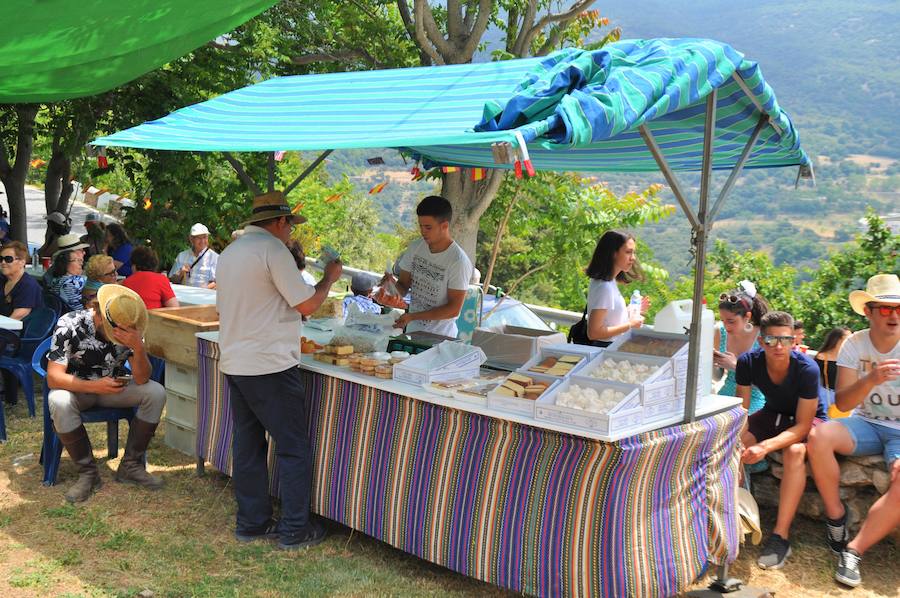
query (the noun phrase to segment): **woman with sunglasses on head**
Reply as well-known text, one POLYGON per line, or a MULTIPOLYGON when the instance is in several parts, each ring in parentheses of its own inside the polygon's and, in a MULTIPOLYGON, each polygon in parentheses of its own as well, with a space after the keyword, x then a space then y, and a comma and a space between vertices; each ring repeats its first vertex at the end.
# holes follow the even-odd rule
POLYGON ((753 464, 761 461, 770 453, 782 451, 783 472, 779 493, 778 514, 773 532, 766 542, 758 559, 758 565, 764 569, 780 569, 791 552, 789 533, 791 524, 806 486, 806 439, 814 425, 827 418, 818 396, 818 368, 809 356, 794 349, 793 317, 785 312, 772 311, 765 314, 760 321, 762 348, 746 352, 738 358, 736 370, 737 396, 741 398, 745 409, 749 407, 752 386, 759 388, 766 398, 762 409, 749 416, 740 440, 745 448, 740 456, 742 464, 753 464))
MULTIPOLYGON (((716 367, 722 368, 725 372, 725 380, 718 394, 726 396, 736 396, 735 370, 738 357, 745 352, 761 348, 758 342, 760 320, 769 310, 768 303, 757 291, 755 286, 752 282, 745 280, 739 283, 738 288, 719 296, 719 318, 722 324, 716 327, 714 333, 713 362, 716 367)), ((765 398, 758 388, 752 387, 749 410, 751 414, 760 409, 764 403, 765 398)))
MULTIPOLYGON (((587 316, 587 338, 599 345, 607 345, 616 337, 634 328, 639 328, 643 323, 643 315, 629 316, 625 300, 619 288, 618 283, 626 284, 643 278, 636 256, 636 243, 634 237, 617 231, 607 231, 599 238, 590 263, 586 269, 586 274, 591 279, 586 310, 587 316)), ((641 314, 645 314, 649 306, 649 299, 645 296, 642 300, 641 314)))

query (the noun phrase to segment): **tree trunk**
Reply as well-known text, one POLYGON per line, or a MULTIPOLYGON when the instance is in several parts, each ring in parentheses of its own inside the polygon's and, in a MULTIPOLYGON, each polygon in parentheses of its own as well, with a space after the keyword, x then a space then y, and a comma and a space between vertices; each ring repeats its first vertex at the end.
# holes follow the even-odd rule
POLYGON ((479 181, 471 181, 469 168, 457 172, 445 174, 442 182, 441 193, 452 205, 454 214, 451 226, 451 232, 454 239, 468 255, 473 264, 475 263, 477 238, 480 217, 485 212, 498 191, 505 174, 504 170, 488 170, 485 178, 479 181))
MULTIPOLYGON (((44 189, 46 214, 48 215, 53 212, 59 212, 68 215, 68 200, 71 194, 73 186, 70 180, 71 168, 71 160, 62 149, 58 148, 59 144, 54 144, 55 148, 47 165, 44 189)), ((43 246, 48 247, 54 240, 56 236, 47 225, 43 246)))
POLYGON ((10 238, 27 243, 27 219, 25 197, 25 184, 33 147, 35 119, 38 111, 38 104, 23 104, 14 106, 17 116, 17 138, 15 162, 10 166, 4 149, 0 148, 0 181, 4 185, 9 205, 10 229, 10 238))

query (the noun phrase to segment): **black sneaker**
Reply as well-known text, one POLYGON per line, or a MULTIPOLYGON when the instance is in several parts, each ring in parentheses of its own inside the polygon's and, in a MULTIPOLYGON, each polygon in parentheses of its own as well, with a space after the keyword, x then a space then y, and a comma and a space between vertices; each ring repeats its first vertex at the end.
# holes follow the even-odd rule
POLYGON ((852 587, 857 587, 861 582, 861 577, 859 567, 861 560, 861 555, 856 551, 852 549, 845 549, 840 554, 837 568, 835 574, 835 579, 842 584, 852 587))
POLYGON ((256 541, 269 541, 276 540, 279 536, 277 529, 277 521, 272 520, 264 529, 253 531, 235 531, 235 537, 238 542, 246 543, 256 541))
POLYGON ((772 570, 781 569, 784 565, 786 560, 791 554, 790 542, 779 535, 773 533, 767 540, 757 561, 759 567, 772 570))
POLYGON ((314 546, 322 542, 326 536, 326 532, 323 526, 317 521, 310 520, 303 532, 298 534, 285 535, 281 535, 278 544, 278 548, 282 550, 293 551, 314 546))
POLYGON ((849 539, 849 533, 846 526, 848 514, 848 509, 846 503, 842 502, 844 513, 842 517, 838 520, 832 520, 826 517, 826 540, 830 549, 834 554, 839 555, 843 552, 849 539))

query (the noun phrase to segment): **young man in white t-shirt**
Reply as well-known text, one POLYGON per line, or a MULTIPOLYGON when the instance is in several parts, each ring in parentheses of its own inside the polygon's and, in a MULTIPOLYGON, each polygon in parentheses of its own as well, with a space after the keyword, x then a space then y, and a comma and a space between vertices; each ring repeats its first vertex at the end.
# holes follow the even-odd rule
POLYGON ((452 206, 445 198, 438 196, 428 196, 419 203, 416 213, 422 239, 412 242, 400 261, 400 272, 397 286, 401 296, 411 292, 410 310, 396 321, 396 328, 406 328, 406 332, 423 331, 454 338, 458 335, 456 321, 462 308, 473 272, 473 266, 465 252, 451 237, 449 228, 452 217, 452 206))
POLYGON ((824 504, 827 521, 827 540, 830 547, 840 557, 835 575, 836 580, 853 588, 861 582, 859 567, 862 554, 900 524, 900 280, 896 274, 880 274, 870 278, 865 291, 853 291, 848 298, 854 311, 868 319, 871 328, 855 333, 845 342, 839 353, 835 400, 836 407, 843 411, 856 410, 850 417, 831 421, 814 429, 809 438, 808 455, 814 478, 824 504), (840 500, 839 489, 840 470, 835 455, 872 455, 883 453, 891 478, 891 483, 886 493, 872 505, 857 536, 848 542, 847 521, 847 506, 840 500))

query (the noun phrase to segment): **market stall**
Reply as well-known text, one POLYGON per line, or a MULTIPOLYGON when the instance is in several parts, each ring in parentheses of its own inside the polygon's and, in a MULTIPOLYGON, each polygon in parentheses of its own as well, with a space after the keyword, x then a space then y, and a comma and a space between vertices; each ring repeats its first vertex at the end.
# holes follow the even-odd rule
MULTIPOLYGON (((620 171, 662 171, 692 227, 692 254, 697 264, 688 350, 680 379, 673 368, 650 399, 649 388, 623 388, 616 407, 635 415, 625 439, 542 419, 523 413, 495 413, 491 408, 451 402, 370 377, 361 380, 338 368, 304 360, 318 464, 313 473, 314 510, 411 553, 502 586, 534 594, 670 595, 684 589, 711 563, 724 564, 736 558, 736 440, 745 412, 699 393, 700 324, 706 239, 715 216, 743 168, 799 166, 806 175, 810 162, 787 115, 780 109, 758 66, 728 46, 708 39, 622 41, 594 52, 567 50, 542 58, 439 67, 278 78, 184 109, 162 119, 97 140, 100 145, 200 151, 325 150, 313 167, 333 149, 395 147, 427 166, 515 168, 517 175, 535 170, 620 171), (696 207, 687 198, 674 171, 700 171, 700 195, 696 207), (709 205, 712 170, 731 170, 715 204, 709 205), (663 404, 662 417, 650 408, 663 404)), ((203 457, 227 472, 230 429, 225 385, 215 366, 218 347, 211 336, 200 341, 197 447, 203 457)), ((508 388, 515 398, 552 390, 533 375, 522 389, 508 388)))

